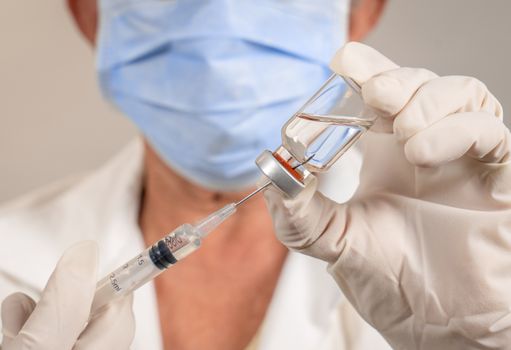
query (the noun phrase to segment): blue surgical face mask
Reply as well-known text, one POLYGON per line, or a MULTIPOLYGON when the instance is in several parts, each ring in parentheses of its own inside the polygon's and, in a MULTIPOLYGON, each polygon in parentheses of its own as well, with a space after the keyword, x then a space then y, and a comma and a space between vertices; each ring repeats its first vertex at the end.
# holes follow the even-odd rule
POLYGON ((100 26, 97 59, 99 79, 103 94, 136 124, 149 142, 170 167, 191 181, 213 190, 238 190, 253 185, 260 175, 253 161, 263 149, 275 149, 280 143, 280 128, 290 116, 329 75, 328 63, 335 50, 345 42, 349 0, 100 0, 100 26))

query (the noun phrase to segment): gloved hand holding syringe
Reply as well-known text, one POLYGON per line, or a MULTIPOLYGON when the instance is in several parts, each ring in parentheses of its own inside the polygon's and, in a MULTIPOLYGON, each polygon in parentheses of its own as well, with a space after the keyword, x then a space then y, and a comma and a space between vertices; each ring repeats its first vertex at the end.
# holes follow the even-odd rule
POLYGON ((203 238, 234 213, 239 206, 251 197, 272 185, 290 197, 296 196, 315 176, 311 173, 326 171, 372 124, 374 120, 369 117, 362 117, 357 114, 361 111, 360 104, 355 107, 358 111, 348 110, 346 102, 355 100, 350 97, 358 97, 360 89, 351 79, 333 74, 326 82, 282 128, 282 145, 274 152, 264 151, 255 162, 264 175, 270 180, 253 192, 238 202, 229 204, 195 224, 183 224, 135 257, 103 278, 98 283, 91 311, 93 315, 100 309, 116 298, 128 294, 153 279, 169 267, 198 249, 203 238))
POLYGON ((269 186, 272 182, 268 182, 238 202, 228 204, 195 224, 183 224, 132 259, 106 276, 98 282, 92 306, 91 313, 93 315, 104 306, 116 298, 127 294, 137 289, 157 276, 169 267, 198 249, 202 240, 206 236, 228 218, 235 213, 239 206, 253 196, 269 186))

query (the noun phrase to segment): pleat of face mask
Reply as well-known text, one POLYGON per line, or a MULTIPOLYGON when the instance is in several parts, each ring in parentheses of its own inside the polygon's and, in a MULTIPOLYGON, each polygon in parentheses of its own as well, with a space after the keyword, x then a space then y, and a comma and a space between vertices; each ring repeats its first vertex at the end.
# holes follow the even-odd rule
POLYGON ((312 3, 307 1, 190 0, 160 1, 102 0, 100 4, 100 20, 97 61, 99 79, 103 94, 137 125, 148 141, 168 165, 183 176, 200 185, 215 190, 239 190, 253 185, 259 176, 254 160, 262 150, 275 148, 280 142, 280 128, 305 100, 330 74, 328 63, 335 50, 345 41, 347 24, 348 1, 324 0, 312 3))

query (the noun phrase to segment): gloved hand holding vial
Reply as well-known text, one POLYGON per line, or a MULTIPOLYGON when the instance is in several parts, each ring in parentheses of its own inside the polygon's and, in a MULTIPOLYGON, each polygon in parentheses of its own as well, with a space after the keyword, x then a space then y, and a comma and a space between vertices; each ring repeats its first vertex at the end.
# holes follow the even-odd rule
MULTIPOLYGON (((282 176, 283 169, 279 169, 278 176, 287 179, 280 192, 270 188, 265 195, 278 237, 290 249, 324 260, 329 264, 328 270, 351 303, 365 320, 380 332, 394 349, 508 349, 511 342, 511 279, 509 273, 511 269, 511 195, 510 132, 502 121, 502 107, 485 86, 474 78, 454 76, 440 77, 425 69, 401 68, 373 49, 358 43, 349 43, 336 54, 332 66, 339 74, 348 73, 361 87, 361 94, 366 104, 379 117, 374 126, 365 136, 360 184, 352 199, 343 204, 336 203, 316 191, 316 181, 297 185, 289 179, 307 179, 307 173, 296 174, 288 169, 289 176, 282 176), (306 188, 291 198, 281 194, 297 187, 303 184, 306 188)), ((307 149, 296 147, 304 153, 293 152, 292 156, 308 157, 307 149)), ((290 149, 301 144, 292 142, 290 149)), ((271 178, 276 171, 268 171, 271 178)))

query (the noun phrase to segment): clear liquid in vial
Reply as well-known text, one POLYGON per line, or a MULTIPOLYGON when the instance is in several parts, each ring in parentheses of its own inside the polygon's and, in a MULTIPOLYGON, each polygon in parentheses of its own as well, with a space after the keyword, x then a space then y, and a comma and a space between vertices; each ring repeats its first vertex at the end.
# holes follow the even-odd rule
POLYGON ((319 115, 307 114, 303 113, 298 115, 288 124, 283 133, 284 146, 301 162, 307 161, 306 167, 312 171, 325 171, 348 149, 356 142, 361 135, 371 127, 373 120, 365 119, 356 117, 340 116, 319 115))

